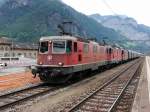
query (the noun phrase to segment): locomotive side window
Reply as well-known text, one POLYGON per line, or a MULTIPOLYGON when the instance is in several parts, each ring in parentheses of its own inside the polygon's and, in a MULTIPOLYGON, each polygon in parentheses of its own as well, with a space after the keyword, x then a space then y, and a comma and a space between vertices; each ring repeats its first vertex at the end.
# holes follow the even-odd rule
POLYGON ((65 53, 66 49, 66 42, 64 41, 53 41, 53 53, 65 53))
POLYGON ((47 41, 45 42, 41 42, 40 44, 40 48, 39 49, 41 53, 44 53, 48 51, 48 42, 47 41))
POLYGON ((95 44, 93 47, 93 53, 97 53, 97 46, 95 44))
POLYGON ((77 52, 77 42, 74 42, 74 52, 77 52))
POLYGON ((72 51, 72 41, 67 41, 67 43, 66 52, 69 53, 72 51))
POLYGON ((111 54, 113 51, 113 49, 109 48, 107 48, 107 54, 111 54))
POLYGON ((88 53, 89 51, 89 45, 88 44, 84 44, 83 47, 83 49, 84 53, 88 53))
POLYGON ((110 47, 108 53, 111 54, 112 53, 112 49, 110 47))
POLYGON ((123 56, 124 52, 122 49, 122 54, 123 56))

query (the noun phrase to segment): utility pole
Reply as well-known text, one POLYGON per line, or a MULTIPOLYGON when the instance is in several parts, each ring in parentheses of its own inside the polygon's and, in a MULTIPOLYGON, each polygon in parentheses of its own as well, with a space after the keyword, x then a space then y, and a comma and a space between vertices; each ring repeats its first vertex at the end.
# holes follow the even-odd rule
POLYGON ((11 55, 13 58, 13 41, 12 39, 11 51, 11 55))

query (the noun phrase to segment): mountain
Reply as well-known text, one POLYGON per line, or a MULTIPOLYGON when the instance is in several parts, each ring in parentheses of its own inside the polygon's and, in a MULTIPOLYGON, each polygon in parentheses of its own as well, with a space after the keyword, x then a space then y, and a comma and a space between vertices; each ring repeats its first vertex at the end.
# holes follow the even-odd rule
POLYGON ((96 38, 97 40, 101 40, 105 38, 108 38, 109 40, 114 39, 126 39, 126 37, 118 33, 114 30, 110 28, 107 28, 91 18, 83 14, 78 12, 72 8, 65 4, 60 0, 8 0, 0 6, 0 36, 6 36, 12 38, 17 41, 24 42, 37 42, 41 36, 59 35, 60 30, 57 26, 67 21, 70 21, 74 24, 66 26, 66 29, 72 30, 73 34, 75 35, 79 35, 86 38, 88 37, 91 38, 96 38))
POLYGON ((150 27, 136 23, 138 22, 132 18, 130 18, 126 16, 111 16, 113 15, 107 16, 102 16, 98 14, 94 14, 92 15, 91 16, 91 17, 98 21, 98 22, 102 24, 106 27, 112 28, 124 35, 129 39, 132 40, 139 40, 141 39, 146 40, 150 38, 150 27))
POLYGON ((150 42, 146 40, 150 40, 150 27, 147 26, 142 24, 138 24, 136 20, 132 18, 125 16, 119 15, 115 16, 115 15, 102 16, 98 14, 92 14, 94 15, 90 15, 90 17, 97 21, 106 27, 114 29, 117 33, 118 32, 126 37, 130 40, 133 40, 129 43, 135 44, 139 46, 140 46, 139 49, 147 51, 150 47, 150 42), (142 41, 139 41, 140 40, 142 41), (146 46, 143 46, 144 45, 146 46))

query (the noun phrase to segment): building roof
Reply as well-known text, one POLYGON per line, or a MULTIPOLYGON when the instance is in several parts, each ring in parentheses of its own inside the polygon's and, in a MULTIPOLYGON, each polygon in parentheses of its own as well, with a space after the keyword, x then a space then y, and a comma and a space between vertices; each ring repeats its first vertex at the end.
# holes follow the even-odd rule
POLYGON ((0 44, 3 45, 11 45, 11 41, 12 42, 9 38, 5 37, 0 37, 0 44))
POLYGON ((37 50, 38 49, 38 45, 37 44, 33 44, 21 43, 14 43, 11 47, 11 49, 18 50, 37 50))
POLYGON ((12 48, 10 49, 21 50, 37 50, 38 49, 38 45, 36 44, 23 43, 17 42, 12 42, 14 41, 6 37, 0 37, 0 45, 8 45, 12 48))

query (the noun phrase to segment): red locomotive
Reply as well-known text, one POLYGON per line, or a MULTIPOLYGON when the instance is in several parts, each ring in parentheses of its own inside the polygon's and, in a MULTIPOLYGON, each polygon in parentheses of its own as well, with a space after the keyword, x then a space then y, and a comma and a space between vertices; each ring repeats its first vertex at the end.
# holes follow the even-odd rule
POLYGON ((64 82, 71 78, 74 75, 79 75, 78 71, 79 72, 88 71, 98 70, 96 69, 101 69, 101 67, 108 65, 116 64, 130 60, 138 57, 141 54, 132 51, 128 51, 123 49, 118 48, 114 48, 110 46, 106 45, 105 46, 98 43, 97 42, 83 39, 72 36, 68 36, 62 35, 64 36, 55 36, 43 37, 40 39, 39 50, 37 61, 37 64, 33 70, 32 68, 32 72, 36 77, 36 74, 38 74, 41 80, 45 82, 52 83, 64 82))

